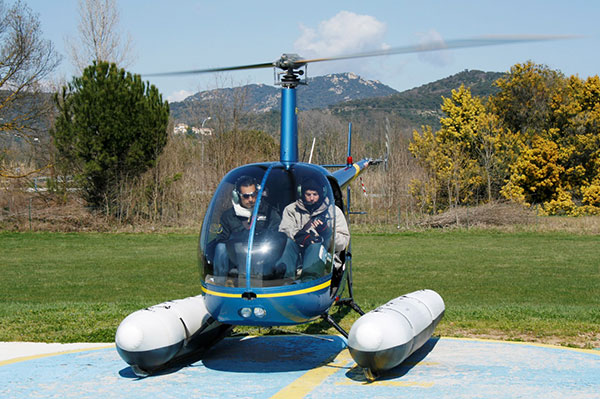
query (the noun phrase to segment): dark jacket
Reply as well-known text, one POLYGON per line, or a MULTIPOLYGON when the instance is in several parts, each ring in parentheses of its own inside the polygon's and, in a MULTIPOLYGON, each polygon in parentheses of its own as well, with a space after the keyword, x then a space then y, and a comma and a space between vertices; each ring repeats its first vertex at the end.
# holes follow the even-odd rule
MULTIPOLYGON (((227 240, 231 234, 250 230, 250 226, 251 218, 237 215, 234 208, 232 207, 223 212, 220 219, 220 229, 215 241, 222 242, 227 240)), ((281 220, 279 215, 274 208, 263 202, 259 209, 256 222, 257 224, 255 231, 258 232, 265 230, 270 230, 277 231, 281 220)))

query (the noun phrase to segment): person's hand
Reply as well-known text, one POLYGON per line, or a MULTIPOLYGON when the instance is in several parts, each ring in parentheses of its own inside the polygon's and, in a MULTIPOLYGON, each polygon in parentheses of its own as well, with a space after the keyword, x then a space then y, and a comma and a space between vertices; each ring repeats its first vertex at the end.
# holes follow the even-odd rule
POLYGON ((294 237, 295 242, 301 247, 305 246, 311 242, 311 235, 308 231, 300 230, 294 237))
POLYGON ((319 235, 322 235, 326 233, 330 227, 325 220, 321 219, 318 219, 317 221, 318 223, 315 229, 319 235))
POLYGON ((317 232, 317 233, 324 230, 325 227, 326 229, 326 225, 321 219, 317 219, 313 221, 311 225, 317 232))
POLYGON ((321 218, 316 218, 306 223, 302 230, 305 232, 309 232, 310 231, 314 232, 314 234, 320 235, 324 233, 327 229, 328 227, 326 221, 321 218))

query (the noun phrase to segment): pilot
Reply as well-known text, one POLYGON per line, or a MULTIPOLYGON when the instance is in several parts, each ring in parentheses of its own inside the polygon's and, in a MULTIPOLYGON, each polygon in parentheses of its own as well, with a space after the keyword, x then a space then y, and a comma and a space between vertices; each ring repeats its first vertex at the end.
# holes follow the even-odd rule
POLYGON ((324 263, 320 260, 321 243, 329 240, 332 234, 331 223, 333 209, 335 209, 335 226, 336 230, 334 247, 335 257, 335 267, 339 268, 343 264, 338 254, 347 247, 350 237, 349 231, 343 211, 336 206, 331 206, 328 199, 324 194, 324 187, 313 179, 306 179, 301 185, 301 197, 296 201, 290 204, 284 209, 279 230, 287 235, 291 241, 286 246, 286 277, 295 276, 294 262, 289 260, 301 253, 303 254, 302 279, 311 278, 317 278, 323 275, 324 263))
MULTIPOLYGON (((232 197, 232 207, 224 211, 220 218, 220 230, 216 238, 216 244, 214 258, 214 275, 223 277, 227 276, 230 271, 230 266, 225 242, 230 238, 231 234, 245 232, 250 230, 252 221, 252 215, 260 186, 254 178, 249 176, 241 176, 236 182, 232 197)), ((277 231, 281 219, 277 211, 264 201, 261 201, 257 214, 255 232, 259 232, 265 230, 270 230, 277 231)))

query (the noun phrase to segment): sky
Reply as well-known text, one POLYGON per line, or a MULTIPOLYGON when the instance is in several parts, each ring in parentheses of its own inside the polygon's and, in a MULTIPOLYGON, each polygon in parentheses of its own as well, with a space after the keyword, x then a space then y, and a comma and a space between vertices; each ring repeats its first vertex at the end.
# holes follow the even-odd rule
MULTIPOLYGON (((308 65, 308 76, 317 76, 332 73, 353 72, 365 79, 377 80, 399 91, 403 91, 447 77, 467 69, 500 72, 509 71, 513 65, 531 60, 568 75, 576 75, 583 79, 597 74, 600 66, 600 2, 576 0, 433 1, 375 0, 314 1, 308 0, 293 2, 276 1, 138 0, 117 0, 120 13, 120 29, 123 35, 131 35, 135 60, 126 69, 139 74, 159 89, 165 100, 178 101, 198 91, 256 83, 273 84, 275 75, 272 69, 174 77, 145 77, 145 74, 272 62, 285 53, 296 53, 306 58, 331 56, 419 44, 425 42, 438 42, 489 35, 574 35, 575 39, 449 50, 428 53, 386 56, 366 59, 323 62, 308 65)), ((79 21, 78 0, 22 0, 38 15, 44 35, 64 57, 55 78, 69 80, 77 73, 67 56, 65 38, 77 38, 79 21)))

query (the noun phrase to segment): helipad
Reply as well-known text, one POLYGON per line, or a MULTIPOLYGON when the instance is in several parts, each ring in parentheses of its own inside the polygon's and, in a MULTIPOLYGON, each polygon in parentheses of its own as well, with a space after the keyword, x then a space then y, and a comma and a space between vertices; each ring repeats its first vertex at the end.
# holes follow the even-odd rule
MULTIPOLYGON (((456 398, 490 397, 497 398, 600 398, 600 351, 568 349, 550 346, 492 341, 445 338, 433 338, 405 362, 373 383, 367 383, 349 355, 343 338, 336 336, 263 336, 226 339, 210 350, 203 359, 185 367, 147 378, 137 378, 129 366, 122 361, 112 345, 80 349, 68 352, 32 355, 0 361, 0 398, 138 398, 142 397, 173 398, 189 397, 216 398, 437 398, 443 397, 456 398)), ((6 346, 0 346, 0 354, 6 357, 6 346)))

